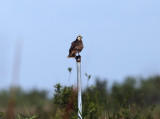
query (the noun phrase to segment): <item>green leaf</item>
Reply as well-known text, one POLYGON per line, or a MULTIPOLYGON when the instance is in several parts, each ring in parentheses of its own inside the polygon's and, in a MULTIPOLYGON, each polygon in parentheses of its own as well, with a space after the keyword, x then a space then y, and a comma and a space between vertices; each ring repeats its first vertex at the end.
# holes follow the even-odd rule
POLYGON ((72 68, 71 67, 68 67, 68 70, 71 74, 72 68))

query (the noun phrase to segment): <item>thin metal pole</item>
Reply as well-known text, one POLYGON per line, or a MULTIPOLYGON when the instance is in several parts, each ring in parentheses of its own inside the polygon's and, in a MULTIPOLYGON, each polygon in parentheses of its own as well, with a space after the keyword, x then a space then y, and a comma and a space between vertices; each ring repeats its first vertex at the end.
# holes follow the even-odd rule
POLYGON ((82 119, 82 95, 81 82, 81 56, 77 56, 76 58, 77 64, 77 80, 78 94, 78 119, 82 119))

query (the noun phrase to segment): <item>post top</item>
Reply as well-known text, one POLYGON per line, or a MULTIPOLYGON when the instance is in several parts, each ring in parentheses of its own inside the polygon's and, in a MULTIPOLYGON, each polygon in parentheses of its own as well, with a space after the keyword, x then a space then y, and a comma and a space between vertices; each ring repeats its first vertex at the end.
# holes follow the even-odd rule
POLYGON ((77 62, 81 62, 81 56, 79 55, 75 57, 75 58, 77 62))

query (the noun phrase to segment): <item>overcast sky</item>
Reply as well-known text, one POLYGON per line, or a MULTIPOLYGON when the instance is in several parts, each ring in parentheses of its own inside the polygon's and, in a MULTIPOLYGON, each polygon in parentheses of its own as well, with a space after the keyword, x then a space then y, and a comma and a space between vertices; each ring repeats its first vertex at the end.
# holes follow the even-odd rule
MULTIPOLYGON (((18 41, 23 40, 21 43, 21 52, 19 78, 18 84, 25 89, 35 88, 53 90, 53 85, 59 82, 67 85, 76 84, 76 62, 72 59, 68 59, 67 57, 70 44, 75 39, 78 34, 82 34, 85 48, 82 53, 82 74, 83 84, 86 85, 86 78, 84 75, 86 71, 94 77, 98 76, 102 78, 108 78, 109 82, 118 81, 122 81, 127 75, 140 76, 148 76, 160 73, 160 0, 1 0, 0 3, 0 87, 4 88, 9 86, 13 77, 12 73, 15 68, 13 69, 16 52, 16 45, 18 41), (68 67, 72 67, 73 71, 70 78, 67 69, 68 67)), ((94 79, 93 80, 89 83, 93 83, 94 79)))

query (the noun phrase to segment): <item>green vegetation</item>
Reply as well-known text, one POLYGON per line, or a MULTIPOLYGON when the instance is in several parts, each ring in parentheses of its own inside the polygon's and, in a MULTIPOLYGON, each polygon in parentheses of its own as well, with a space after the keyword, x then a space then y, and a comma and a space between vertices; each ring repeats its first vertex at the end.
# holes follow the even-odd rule
MULTIPOLYGON (((155 77, 143 78, 138 78, 130 77, 126 78, 123 83, 114 83, 110 89, 105 80, 96 79, 94 85, 90 86, 83 90, 83 115, 82 115, 84 119, 160 119, 160 76, 153 76, 155 77)), ((16 89, 14 99, 13 97, 12 101, 16 105, 14 105, 15 119, 77 119, 77 111, 78 113, 77 104, 77 89, 72 86, 70 87, 64 86, 57 84, 54 88, 54 94, 53 98, 48 98, 46 91, 33 90, 29 92, 26 92, 19 88, 16 89)), ((10 95, 10 91, 2 90, 4 91, 0 91, 0 119, 4 119, 8 117, 9 112, 8 111, 11 107, 9 106, 11 101, 10 95)), ((87 75, 90 80, 91 76, 87 75)))

